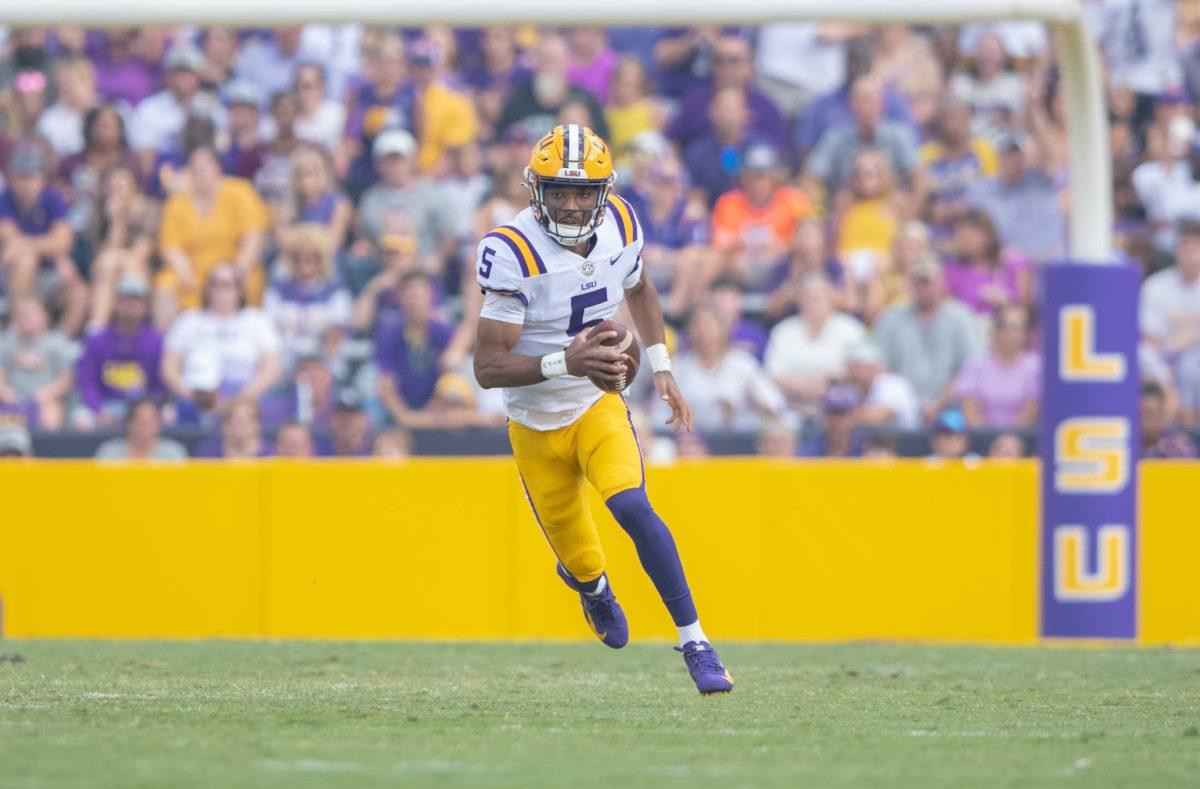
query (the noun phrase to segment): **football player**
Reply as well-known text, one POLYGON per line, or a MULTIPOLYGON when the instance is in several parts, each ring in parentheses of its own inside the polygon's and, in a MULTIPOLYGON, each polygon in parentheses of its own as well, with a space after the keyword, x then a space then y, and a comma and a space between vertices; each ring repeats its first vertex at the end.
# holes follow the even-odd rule
POLYGON ((601 391, 588 377, 616 386, 624 374, 623 354, 602 343, 616 335, 589 328, 613 316, 624 298, 644 342, 658 396, 670 406, 669 426, 691 430, 692 414, 672 376, 658 296, 641 260, 642 229, 630 204, 612 192, 615 176, 609 147, 586 126, 559 125, 535 144, 525 175, 531 203, 512 222, 488 233, 477 246, 477 279, 484 291, 474 364, 480 386, 503 388, 514 458, 535 517, 557 558, 557 574, 579 594, 586 622, 605 645, 621 649, 628 641, 628 624, 605 571, 605 556, 583 492, 585 479, 600 492, 613 516, 634 542, 640 560, 678 628, 681 651, 697 688, 704 695, 732 691, 733 680, 703 633, 673 537, 648 500, 640 451, 623 397, 601 391))

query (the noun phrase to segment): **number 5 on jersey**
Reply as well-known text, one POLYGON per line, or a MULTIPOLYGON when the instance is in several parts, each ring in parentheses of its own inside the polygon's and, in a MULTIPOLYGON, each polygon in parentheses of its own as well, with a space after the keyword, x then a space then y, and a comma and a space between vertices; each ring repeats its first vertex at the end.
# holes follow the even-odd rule
POLYGON ((586 328, 599 324, 602 320, 598 318, 584 322, 583 318, 586 310, 591 307, 603 304, 607 301, 607 287, 574 296, 571 300, 571 313, 568 327, 566 331, 568 336, 573 337, 586 328))

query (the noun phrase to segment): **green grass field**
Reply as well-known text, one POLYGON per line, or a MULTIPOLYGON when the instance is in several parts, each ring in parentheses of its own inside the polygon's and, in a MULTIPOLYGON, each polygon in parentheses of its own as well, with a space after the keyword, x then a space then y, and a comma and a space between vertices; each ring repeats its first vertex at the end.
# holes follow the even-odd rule
POLYGON ((996 649, 910 645, 726 645, 721 653, 740 684, 732 695, 702 698, 695 693, 678 655, 664 645, 636 645, 615 653, 594 644, 448 644, 305 642, 157 642, 11 641, 0 643, 0 786, 218 786, 236 785, 625 786, 1137 786, 1200 785, 1200 650, 996 649))

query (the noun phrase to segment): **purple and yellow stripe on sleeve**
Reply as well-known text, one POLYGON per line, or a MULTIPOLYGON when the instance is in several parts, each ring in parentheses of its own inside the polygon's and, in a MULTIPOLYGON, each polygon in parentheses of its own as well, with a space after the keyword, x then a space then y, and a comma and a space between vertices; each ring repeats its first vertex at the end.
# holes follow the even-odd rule
POLYGON ((540 255, 534 246, 524 234, 519 230, 510 226, 501 226, 486 235, 485 238, 495 238, 505 243, 512 251, 522 269, 523 275, 529 277, 547 273, 547 269, 540 255))
POLYGON ((637 241, 638 237, 638 230, 632 207, 620 196, 614 195, 609 198, 608 203, 617 220, 617 224, 623 245, 627 246, 637 241))

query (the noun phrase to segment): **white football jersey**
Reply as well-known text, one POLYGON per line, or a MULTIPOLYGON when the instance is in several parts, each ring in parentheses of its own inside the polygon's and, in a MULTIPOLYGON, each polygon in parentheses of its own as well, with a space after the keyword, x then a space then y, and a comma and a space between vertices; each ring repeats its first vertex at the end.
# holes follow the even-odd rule
MULTIPOLYGON (((636 285, 641 277, 642 230, 630 204, 616 195, 610 196, 603 220, 596 230, 594 247, 585 259, 550 238, 536 221, 532 208, 526 208, 511 222, 485 235, 477 247, 477 280, 486 293, 481 317, 523 326, 514 353, 538 357, 563 350, 580 331, 614 316, 626 290, 636 285)), ((528 386, 504 389, 506 414, 511 420, 537 430, 552 430, 571 424, 604 394, 589 379, 566 375, 528 386)))

